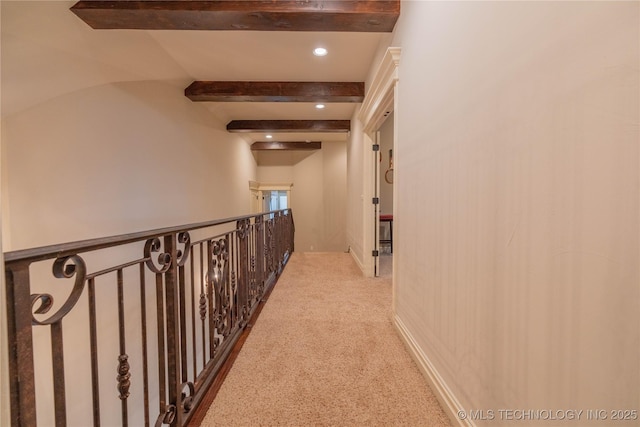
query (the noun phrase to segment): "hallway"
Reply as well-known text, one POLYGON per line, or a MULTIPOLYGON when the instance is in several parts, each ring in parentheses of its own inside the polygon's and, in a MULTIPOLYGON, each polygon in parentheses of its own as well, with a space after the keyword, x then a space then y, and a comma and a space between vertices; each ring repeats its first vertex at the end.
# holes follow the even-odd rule
POLYGON ((483 420, 499 410, 623 410, 635 418, 626 423, 609 418, 574 424, 616 427, 639 424, 640 390, 640 1, 462 2, 408 0, 154 1, 83 1, 84 7, 120 21, 129 14, 184 25, 222 18, 226 29, 96 29, 72 10, 75 0, 0 1, 1 47, 0 222, 3 275, 0 290, 0 426, 134 427, 209 425, 371 425, 524 427, 521 419, 483 420), (393 215, 393 280, 362 278, 375 272, 375 211, 393 215), (213 383, 241 337, 248 338, 203 425, 205 388, 213 383), (289 214, 256 213, 256 191, 286 191, 289 214), (281 278, 254 327, 250 317, 277 278, 281 278), (299 24, 319 18, 342 26, 324 32, 299 24), (254 32, 245 21, 270 17, 272 24, 254 32), (376 184, 376 169, 386 179, 376 184), (396 24, 379 26, 388 17, 396 24))
POLYGON ((348 253, 294 253, 205 418, 201 425, 339 425, 346 426, 365 425, 450 426, 449 422, 397 334, 391 320, 391 277, 374 279, 364 278, 348 253))

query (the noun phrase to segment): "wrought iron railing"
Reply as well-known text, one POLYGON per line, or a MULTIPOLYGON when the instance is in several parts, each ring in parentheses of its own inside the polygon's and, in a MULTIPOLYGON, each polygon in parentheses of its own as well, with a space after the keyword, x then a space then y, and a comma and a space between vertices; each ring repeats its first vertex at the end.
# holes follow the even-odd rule
POLYGON ((186 426, 260 301, 273 285, 293 250, 294 225, 291 210, 284 210, 261 214, 26 250, 5 253, 12 426, 138 426, 186 426))

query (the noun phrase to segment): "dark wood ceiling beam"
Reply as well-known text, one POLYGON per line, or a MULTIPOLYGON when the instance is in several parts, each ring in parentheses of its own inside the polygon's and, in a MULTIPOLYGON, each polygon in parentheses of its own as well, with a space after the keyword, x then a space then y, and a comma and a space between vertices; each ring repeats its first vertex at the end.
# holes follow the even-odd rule
POLYGON ((268 141, 260 141, 254 142, 251 146, 251 150, 255 151, 274 150, 291 150, 300 151, 313 150, 317 150, 321 149, 321 141, 309 141, 311 142, 301 141, 275 142, 268 141))
POLYGON ((193 101, 202 102, 327 102, 358 103, 364 100, 364 82, 263 82, 241 81, 195 81, 185 89, 185 96, 193 101))
POLYGON ((240 30, 263 31, 322 31, 345 32, 391 32, 399 16, 400 10, 400 0, 359 0, 351 1, 317 0, 304 1, 294 0, 262 1, 243 0, 239 1, 223 0, 209 1, 107 1, 88 0, 77 2, 70 10, 94 29, 192 30, 240 30))
POLYGON ((326 132, 330 133, 335 132, 346 132, 350 131, 350 120, 233 120, 227 124, 227 131, 232 132, 326 132))

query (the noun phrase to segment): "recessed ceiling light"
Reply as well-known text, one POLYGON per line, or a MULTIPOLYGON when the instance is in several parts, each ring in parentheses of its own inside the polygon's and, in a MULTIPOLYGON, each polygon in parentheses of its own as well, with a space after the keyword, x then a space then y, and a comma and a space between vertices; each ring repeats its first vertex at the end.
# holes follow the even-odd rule
POLYGON ((313 54, 316 56, 323 56, 327 55, 328 52, 326 48, 320 47, 314 49, 313 54))
POLYGON ((267 135, 266 136, 267 139, 272 139, 273 137, 273 136, 269 134, 267 135))
POLYGON ((316 104, 315 107, 317 109, 324 109, 325 107, 325 105, 323 104, 316 104))

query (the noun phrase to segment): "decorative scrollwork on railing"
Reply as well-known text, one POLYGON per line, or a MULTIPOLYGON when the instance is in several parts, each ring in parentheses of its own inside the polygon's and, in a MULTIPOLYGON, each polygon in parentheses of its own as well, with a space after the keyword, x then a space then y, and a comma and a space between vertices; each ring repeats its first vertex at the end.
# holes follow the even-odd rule
POLYGON ((181 386, 182 391, 181 394, 181 406, 184 412, 188 412, 192 409, 193 405, 193 401, 195 393, 195 387, 193 382, 184 382, 181 386), (188 389, 188 394, 184 392, 188 389))
POLYGON ((60 309, 54 314, 45 320, 40 320, 36 319, 35 314, 47 314, 53 306, 54 300, 52 295, 45 293, 31 295, 32 319, 32 324, 37 325, 50 325, 58 322, 68 314, 78 301, 83 291, 86 278, 86 266, 84 261, 79 255, 71 255, 58 258, 53 262, 53 275, 57 278, 70 278, 75 276, 74 286, 69 296, 60 309), (37 302, 41 304, 36 307, 37 302))
POLYGON ((249 235, 250 227, 250 220, 248 219, 244 219, 237 221, 237 234, 240 239, 244 239, 245 238, 249 235))
MULTIPOLYGON (((229 251, 227 238, 219 239, 211 244, 211 262, 209 268, 208 275, 209 283, 213 286, 215 302, 214 312, 212 313, 215 328, 220 335, 226 337, 230 334, 231 328, 230 314, 231 310, 231 299, 228 285, 229 251)), ((214 344, 215 349, 219 345, 220 339, 215 339, 214 344)))
POLYGON ((188 259, 191 251, 190 235, 187 231, 178 233, 177 238, 177 242, 183 245, 183 249, 179 249, 177 252, 177 264, 180 266, 184 266, 188 259))
POLYGON ((200 318, 203 322, 205 320, 207 312, 207 301, 206 297, 204 293, 200 293, 199 306, 199 310, 200 318))
POLYGON ((221 367, 240 337, 251 315, 257 314, 256 305, 280 275, 279 261, 285 262, 293 249, 294 227, 291 211, 287 215, 277 212, 200 223, 5 253, 6 301, 11 319, 7 322, 8 341, 17 345, 8 348, 11 407, 20 409, 11 417, 29 420, 44 410, 52 421, 63 424, 72 401, 66 396, 82 394, 93 401, 84 424, 99 425, 107 410, 114 417, 121 411, 122 425, 141 424, 140 419, 144 414, 145 426, 174 427, 186 423, 207 391, 200 387, 223 373, 221 367), (111 367, 112 376, 106 389, 101 387, 100 362, 104 358, 111 367), (63 356, 72 353, 86 361, 86 369, 81 372, 63 356), (33 393, 34 387, 54 391, 42 399, 33 393), (38 378, 39 366, 50 366, 50 373, 44 378, 38 378), (41 276, 42 268, 50 268, 44 283, 35 283, 41 276), (104 296, 116 297, 117 301, 104 301, 104 296), (131 328, 142 333, 126 334, 131 328), (52 351, 39 351, 44 344, 52 351), (130 363, 128 353, 136 349, 130 363))
POLYGON ((245 328, 249 321, 250 309, 248 305, 244 304, 241 309, 240 311, 240 315, 239 324, 241 329, 245 328))
POLYGON ((146 241, 144 249, 144 254, 147 267, 153 272, 159 274, 163 274, 170 268, 171 262, 171 255, 166 252, 161 252, 162 244, 160 238, 156 237, 146 241), (158 253, 157 260, 158 265, 154 262, 152 254, 154 253, 158 253))
POLYGON ((266 223, 266 234, 265 249, 267 268, 267 273, 273 273, 275 270, 275 262, 274 258, 275 248, 275 235, 274 231, 275 225, 274 219, 269 219, 266 223))
POLYGON ((54 302, 53 297, 49 294, 32 294, 31 297, 32 314, 46 314, 52 307, 54 302), (34 308, 35 304, 39 301, 41 306, 34 308))
POLYGON ((248 310, 247 306, 250 302, 251 295, 250 284, 250 269, 249 249, 251 228, 249 219, 237 220, 238 236, 237 260, 239 268, 238 275, 237 311, 240 315, 239 319, 239 325, 242 329, 246 324, 246 314, 248 310))
POLYGON ((119 360, 117 371, 118 375, 117 376, 119 396, 120 399, 123 400, 127 399, 130 395, 129 390, 131 383, 130 379, 131 375, 129 371, 130 370, 130 366, 128 362, 128 354, 122 354, 118 356, 118 362, 119 360))
POLYGON ((154 426, 156 427, 160 427, 163 425, 169 425, 173 423, 176 417, 177 409, 175 405, 171 404, 166 406, 164 412, 159 415, 154 426))
POLYGON ((257 294, 256 271, 256 260, 254 255, 251 255, 250 258, 249 284, 250 298, 252 300, 257 299, 257 294))
POLYGON ((212 249, 212 254, 215 259, 219 261, 224 260, 224 261, 228 260, 228 243, 226 238, 224 238, 213 242, 212 249))
POLYGON ((232 295, 233 293, 234 295, 237 291, 237 283, 236 272, 234 271, 232 271, 230 275, 231 283, 230 282, 231 288, 232 295))

